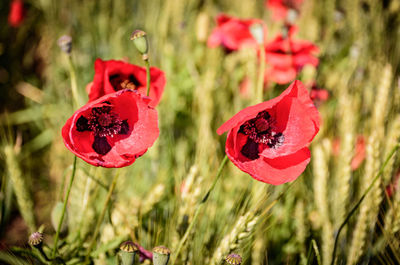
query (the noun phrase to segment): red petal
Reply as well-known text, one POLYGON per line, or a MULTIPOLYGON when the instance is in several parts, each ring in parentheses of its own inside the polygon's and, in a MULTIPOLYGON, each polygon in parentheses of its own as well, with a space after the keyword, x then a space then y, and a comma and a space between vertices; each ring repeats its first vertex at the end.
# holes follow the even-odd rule
POLYGON ((297 98, 302 105, 309 111, 309 115, 314 118, 311 118, 314 120, 315 128, 319 129, 319 114, 309 96, 309 93, 302 83, 300 81, 296 80, 284 91, 277 97, 265 102, 260 103, 256 105, 248 107, 240 111, 222 125, 217 129, 217 133, 221 134, 237 126, 241 125, 246 121, 255 117, 260 111, 272 109, 275 105, 286 97, 290 97, 297 98))
POLYGON ((62 130, 62 134, 66 147, 76 155, 92 165, 106 167, 121 167, 129 165, 133 163, 137 157, 141 156, 154 142, 157 138, 159 134, 157 112, 153 108, 149 107, 146 101, 137 92, 130 90, 122 90, 115 93, 109 94, 87 104, 74 113, 64 126, 62 130), (107 141, 112 147, 110 151, 105 155, 101 155, 95 152, 92 147, 94 139, 94 135, 91 131, 79 132, 76 129, 76 121, 83 115, 87 117, 93 108, 104 105, 104 101, 109 102, 113 107, 113 111, 117 113, 122 120, 127 120, 130 128, 128 135, 116 135, 112 137, 107 136, 107 141))
MULTIPOLYGON (((132 76, 141 84, 134 89, 140 92, 144 97, 147 93, 146 84, 146 68, 138 66, 121 61, 114 60, 104 61, 98 58, 95 62, 95 75, 93 83, 90 89, 89 98, 89 102, 109 93, 114 93, 121 88, 114 88, 110 81, 110 77, 114 75, 120 76, 123 79, 129 79, 129 76, 132 76)), ((150 92, 149 96, 152 100, 149 105, 155 107, 160 102, 166 81, 164 72, 155 67, 151 67, 150 70, 150 92)))
MULTIPOLYGON (((257 48, 258 44, 257 43, 250 32, 250 26, 255 23, 263 23, 262 20, 256 19, 241 19, 233 17, 223 14, 222 14, 217 17, 217 26, 212 33, 208 39, 207 43, 209 47, 215 47, 221 45, 230 50, 237 50, 245 46, 257 48)), ((264 36, 266 36, 266 27, 264 27, 265 32, 264 36)))
POLYGON ((282 146, 275 148, 266 148, 260 155, 266 158, 274 158, 291 154, 302 148, 307 147, 318 131, 319 127, 316 129, 315 123, 320 118, 310 115, 310 109, 306 107, 297 99, 288 97, 281 101, 276 108, 276 124, 278 132, 282 132, 285 138, 282 146))
POLYGON ((244 162, 236 158, 231 152, 227 144, 226 151, 229 158, 238 168, 247 173, 251 176, 257 180, 274 185, 278 185, 295 180, 305 169, 310 160, 310 153, 308 148, 301 149, 295 153, 287 156, 278 157, 274 159, 268 159, 261 157, 259 159, 244 161, 244 162))

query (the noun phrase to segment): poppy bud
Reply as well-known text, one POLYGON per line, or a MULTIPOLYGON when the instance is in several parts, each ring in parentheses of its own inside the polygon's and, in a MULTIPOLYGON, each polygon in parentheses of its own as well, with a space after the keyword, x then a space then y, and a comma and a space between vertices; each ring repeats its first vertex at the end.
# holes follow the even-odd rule
POLYGON ((153 264, 156 265, 167 265, 170 257, 170 251, 167 247, 163 246, 158 246, 154 248, 153 249, 153 264))
POLYGON ((138 249, 135 244, 131 241, 127 241, 120 244, 120 250, 119 254, 121 259, 121 264, 124 265, 133 265, 135 260, 135 255, 138 250, 138 249))
POLYGON ((262 24, 260 23, 256 23, 251 26, 250 25, 250 30, 251 34, 257 42, 260 45, 264 43, 264 29, 262 24))
MULTIPOLYGON (((57 202, 57 203, 52 210, 51 215, 51 221, 53 228, 57 231, 60 220, 63 210, 63 203, 61 202, 57 202)), ((67 210, 64 215, 64 216, 60 231, 62 233, 66 232, 67 228, 68 228, 67 219, 67 210)))
POLYGON ((72 45, 72 39, 71 37, 67 35, 63 35, 58 39, 57 43, 62 51, 66 53, 66 54, 70 54, 71 53, 72 45))
POLYGON ((240 265, 242 263, 242 259, 240 255, 233 253, 232 253, 228 255, 225 260, 228 264, 233 265, 240 265))
POLYGON ((141 30, 135 30, 131 35, 130 39, 132 40, 135 46, 139 52, 143 55, 147 54, 148 50, 148 42, 146 34, 147 33, 141 30))

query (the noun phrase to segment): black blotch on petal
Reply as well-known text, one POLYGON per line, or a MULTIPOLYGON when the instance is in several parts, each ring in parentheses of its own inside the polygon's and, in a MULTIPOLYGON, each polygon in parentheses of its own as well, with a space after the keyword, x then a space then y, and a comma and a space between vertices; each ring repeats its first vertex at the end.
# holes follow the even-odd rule
POLYGON ((92 147, 95 152, 101 155, 105 155, 106 154, 111 150, 111 146, 108 142, 106 137, 95 136, 94 143, 93 141, 92 147))
POLYGON ((76 122, 76 130, 79 132, 90 131, 88 120, 89 119, 87 119, 83 116, 81 115, 76 122))
POLYGON ((129 81, 133 83, 136 87, 141 86, 141 84, 137 78, 133 75, 129 75, 129 81))
POLYGON ((241 152, 244 156, 252 160, 258 159, 259 157, 258 144, 252 140, 253 139, 248 138, 246 144, 242 147, 241 152))
POLYGON ((123 120, 121 124, 121 128, 120 129, 119 134, 123 134, 124 135, 128 134, 129 130, 129 125, 127 121, 128 120, 123 120))

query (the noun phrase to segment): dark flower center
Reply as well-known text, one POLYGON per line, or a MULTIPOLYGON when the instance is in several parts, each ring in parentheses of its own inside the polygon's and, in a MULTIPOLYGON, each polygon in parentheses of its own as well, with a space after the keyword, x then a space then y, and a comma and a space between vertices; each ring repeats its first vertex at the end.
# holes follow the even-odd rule
POLYGON ((292 0, 283 0, 282 3, 282 4, 288 8, 296 10, 298 12, 300 9, 300 3, 296 2, 298 1, 292 0))
POLYGON ((267 147, 276 149, 282 145, 284 141, 285 137, 281 132, 277 132, 274 125, 274 121, 270 115, 267 111, 260 111, 256 117, 252 119, 247 121, 240 127, 239 132, 244 134, 248 136, 246 144, 242 148, 241 153, 248 158, 253 160, 259 158, 259 153, 267 147))
MULTIPOLYGON (((111 146, 108 142, 106 136, 113 137, 116 135, 126 135, 129 131, 129 126, 127 120, 121 120, 119 116, 114 112, 112 110, 111 106, 104 106, 100 107, 96 107, 92 109, 91 113, 87 118, 82 115, 77 119, 76 125, 76 129, 78 132, 91 131, 93 132, 95 137, 92 147, 96 153, 103 155, 107 154, 111 150, 111 146)), ((109 104, 109 102, 105 102, 103 103, 109 104)))
POLYGON ((141 84, 137 78, 133 75, 126 75, 118 74, 114 74, 109 77, 109 80, 111 84, 115 91, 117 91, 128 88, 133 90, 137 89, 137 87, 141 86, 141 84))

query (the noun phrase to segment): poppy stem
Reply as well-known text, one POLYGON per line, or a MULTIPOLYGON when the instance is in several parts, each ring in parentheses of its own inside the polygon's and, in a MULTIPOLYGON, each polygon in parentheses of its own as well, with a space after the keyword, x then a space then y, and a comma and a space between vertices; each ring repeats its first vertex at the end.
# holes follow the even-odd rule
POLYGON ((70 179, 69 184, 66 195, 64 201, 62 213, 59 221, 55 237, 54 241, 54 245, 52 253, 52 259, 54 259, 57 251, 57 245, 61 228, 62 226, 65 213, 67 204, 69 197, 71 189, 74 179, 76 171, 76 168, 77 158, 75 155, 72 169, 72 173, 70 179))
POLYGON ((144 56, 143 59, 145 61, 146 69, 146 82, 147 94, 145 95, 149 96, 150 90, 150 66, 148 56, 145 58, 144 56))
POLYGON ((221 163, 219 167, 215 178, 211 186, 205 195, 199 203, 197 207, 193 218, 183 237, 181 239, 176 250, 172 259, 171 264, 174 265, 175 261, 178 257, 182 247, 192 230, 196 221, 201 210, 204 206, 216 184, 221 175, 223 169, 228 160, 228 156, 226 154, 225 156, 221 163))
POLYGON ((265 66, 266 68, 265 53, 264 45, 262 42, 259 46, 260 54, 260 63, 258 75, 256 90, 255 103, 259 103, 263 102, 263 92, 264 84, 265 66))
POLYGON ((76 107, 80 107, 82 104, 78 91, 77 85, 77 81, 75 68, 71 57, 71 54, 67 54, 68 66, 69 70, 71 87, 72 95, 74 100, 74 104, 76 107))
POLYGON ((362 195, 358 202, 355 205, 348 214, 343 222, 339 228, 335 238, 335 240, 332 257, 331 264, 331 265, 335 265, 337 246, 339 237, 341 232, 351 217, 359 207, 366 196, 371 190, 378 179, 383 173, 384 170, 390 160, 395 153, 396 153, 400 146, 399 142, 392 150, 381 167, 379 171, 371 183, 362 195))
POLYGON ((104 203, 102 211, 97 221, 95 229, 88 248, 86 254, 84 265, 89 264, 90 262, 90 255, 96 241, 97 236, 99 232, 101 224, 102 224, 106 211, 117 182, 119 176, 119 172, 118 170, 114 177, 111 185, 110 185, 106 199, 104 203))

